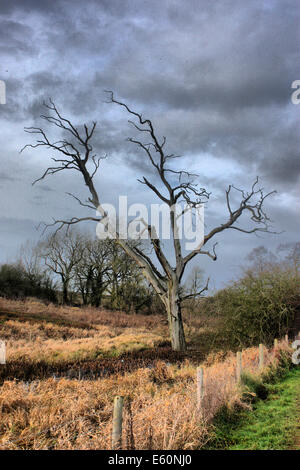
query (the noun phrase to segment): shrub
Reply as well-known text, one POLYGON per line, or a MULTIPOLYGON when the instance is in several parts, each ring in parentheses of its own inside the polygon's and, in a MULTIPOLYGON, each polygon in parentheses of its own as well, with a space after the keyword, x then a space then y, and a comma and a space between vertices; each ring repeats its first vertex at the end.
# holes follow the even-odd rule
POLYGON ((0 296, 16 299, 17 298, 21 298, 33 296, 53 302, 56 302, 56 294, 51 281, 45 273, 41 273, 35 276, 30 276, 22 265, 17 263, 15 264, 5 264, 0 267, 0 296))
POLYGON ((268 396, 268 389, 264 384, 261 377, 256 376, 247 372, 243 372, 241 378, 241 383, 247 388, 244 392, 243 399, 253 402, 259 399, 265 400, 268 396))
POLYGON ((291 270, 287 268, 283 269, 277 266, 269 270, 258 272, 248 271, 243 278, 239 280, 229 287, 216 294, 209 306, 210 310, 220 317, 220 330, 224 338, 232 348, 240 348, 263 343, 270 346, 275 338, 283 337, 292 325, 296 307, 300 305, 300 290, 299 277, 291 270))

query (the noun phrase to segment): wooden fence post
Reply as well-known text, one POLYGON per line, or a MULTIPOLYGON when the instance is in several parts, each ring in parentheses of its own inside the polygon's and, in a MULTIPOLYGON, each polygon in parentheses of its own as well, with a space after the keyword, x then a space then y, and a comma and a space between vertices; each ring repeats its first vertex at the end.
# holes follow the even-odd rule
POLYGON ((6 341, 0 340, 0 364, 5 365, 6 363, 6 347, 5 342, 6 341))
POLYGON ((124 398, 121 396, 116 396, 114 400, 113 418, 112 441, 112 449, 114 450, 118 450, 122 449, 122 430, 123 412, 123 408, 124 398))
POLYGON ((197 408, 200 409, 201 407, 204 395, 204 372, 203 367, 198 367, 197 370, 197 408))
POLYGON ((289 341, 288 334, 286 334, 285 336, 285 340, 288 344, 289 341))
POLYGON ((236 365, 236 374, 237 382, 239 382, 241 377, 242 371, 242 354, 241 352, 237 352, 236 357, 237 360, 236 365))
POLYGON ((263 344, 259 344, 259 369, 263 369, 264 365, 264 353, 263 344))

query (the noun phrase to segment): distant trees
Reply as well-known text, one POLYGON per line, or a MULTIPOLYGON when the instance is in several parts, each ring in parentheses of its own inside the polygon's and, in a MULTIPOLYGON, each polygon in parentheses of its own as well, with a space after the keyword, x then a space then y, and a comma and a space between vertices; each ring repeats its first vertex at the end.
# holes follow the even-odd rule
POLYGON ((0 296, 12 298, 22 298, 32 296, 44 299, 52 302, 56 302, 56 294, 53 280, 49 277, 45 271, 36 271, 34 274, 26 269, 26 268, 22 263, 18 262, 18 263, 0 265, 0 296))
POLYGON ((72 231, 65 233, 62 232, 55 235, 51 235, 43 242, 39 244, 38 248, 40 255, 49 271, 60 278, 63 296, 62 300, 64 304, 70 303, 70 285, 74 278, 74 272, 84 256, 83 247, 83 241, 79 233, 72 231))
POLYGON ((263 244, 255 248, 247 255, 246 260, 248 261, 248 265, 243 270, 247 272, 249 270, 256 273, 260 273, 280 266, 293 271, 296 276, 300 276, 300 242, 293 243, 291 242, 278 245, 275 254, 269 249, 267 249, 263 244))
POLYGON ((299 277, 300 275, 300 242, 296 242, 298 243, 290 243, 280 244, 278 248, 279 253, 284 256, 284 262, 290 266, 294 271, 295 275, 299 277))
MULTIPOLYGON (((110 267, 108 271, 108 291, 110 296, 112 308, 120 308, 126 311, 134 310, 138 311, 143 307, 149 307, 152 302, 154 294, 153 290, 149 287, 148 287, 139 267, 134 261, 123 249, 112 240, 106 240, 109 245, 110 267)), ((135 241, 129 241, 130 246, 138 248, 139 242, 135 241)))
MULTIPOLYGON (((136 312, 142 310, 147 313, 151 313, 151 308, 157 305, 155 293, 147 284, 139 269, 132 259, 118 246, 110 239, 100 240, 88 234, 69 229, 50 235, 35 245, 28 243, 21 248, 20 255, 20 260, 16 263, 0 266, 0 295, 10 297, 16 297, 35 296, 54 301, 58 300, 64 304, 70 304, 79 303, 96 307, 104 305, 109 308, 136 312)), ((131 244, 141 243, 136 241, 131 244)))
POLYGON ((250 263, 251 270, 257 273, 261 273, 268 268, 272 267, 277 261, 277 257, 272 252, 262 245, 260 245, 252 250, 245 259, 250 263))
POLYGON ((25 273, 21 265, 13 264, 5 264, 0 267, 0 295, 6 295, 10 297, 17 297, 26 295, 28 291, 29 285, 28 279, 26 279, 25 273))
POLYGON ((102 304, 105 296, 105 305, 112 309, 121 309, 127 311, 133 310, 138 311, 143 307, 150 307, 154 293, 146 284, 142 275, 139 269, 130 257, 117 245, 110 239, 103 240, 95 239, 86 235, 81 235, 81 244, 80 251, 82 255, 80 262, 75 265, 73 272, 73 287, 74 291, 80 294, 84 305, 90 305, 98 307, 102 304))
POLYGON ((81 295, 83 305, 91 305, 97 307, 101 305, 104 293, 108 287, 109 281, 108 273, 110 268, 110 247, 107 241, 101 241, 97 239, 93 240, 86 236, 82 238, 82 244, 81 251, 83 255, 80 261, 74 268, 74 290, 81 295))
POLYGON ((74 303, 80 296, 82 304, 97 307, 102 305, 104 299, 106 306, 112 309, 132 310, 137 311, 144 307, 149 307, 153 297, 153 291, 148 288, 139 269, 130 257, 110 239, 100 240, 86 233, 81 233, 73 229, 69 229, 49 236, 37 246, 37 250, 43 260, 48 272, 58 279, 62 292, 62 303, 67 304, 74 303))

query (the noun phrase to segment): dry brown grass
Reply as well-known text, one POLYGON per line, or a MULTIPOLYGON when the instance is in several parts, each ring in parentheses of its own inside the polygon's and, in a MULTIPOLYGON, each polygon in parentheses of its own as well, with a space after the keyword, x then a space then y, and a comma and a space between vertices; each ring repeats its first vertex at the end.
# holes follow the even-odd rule
MULTIPOLYGON (((126 375, 115 375, 108 378, 94 381, 86 380, 82 381, 65 379, 36 381, 29 384, 22 382, 8 381, 3 384, 0 397, 0 449, 110 449, 111 445, 110 441, 112 421, 112 403, 115 395, 123 395, 127 404, 131 402, 132 421, 128 408, 125 414, 123 441, 123 448, 150 449, 199 449, 208 441, 212 418, 223 404, 233 405, 240 402, 241 392, 235 381, 235 354, 229 354, 224 361, 221 357, 209 358, 205 366, 205 397, 201 412, 196 410, 196 367, 187 361, 181 366, 168 365, 162 362, 157 363, 154 368, 143 368, 126 375), (132 437, 130 430, 130 421, 132 425, 132 437)), ((256 347, 243 351, 243 368, 258 375, 258 352, 256 347)), ((278 362, 278 351, 265 351, 266 368, 278 362)), ((279 348, 287 349, 286 343, 280 343, 279 348)))
MULTIPOLYGON (((0 299, 0 338, 6 340, 8 364, 1 369, 0 408, 0 449, 111 449, 112 406, 114 395, 124 395, 126 405, 123 438, 123 447, 127 449, 201 449, 209 438, 212 418, 224 403, 230 406, 240 403, 241 391, 235 381, 235 357, 233 353, 215 352, 207 355, 208 346, 203 343, 206 348, 205 375, 205 395, 201 412, 196 410, 196 368, 198 355, 192 356, 180 365, 176 354, 155 346, 168 340, 168 331, 162 316, 151 317, 87 308, 59 307, 30 299, 23 302, 0 299), (111 375, 91 380, 89 374, 83 376, 85 380, 77 380, 79 367, 86 367, 96 371, 108 369, 111 375), (70 366, 75 368, 74 378, 48 378, 56 369, 64 375, 70 366)), ((185 321, 189 338, 213 338, 214 320, 191 316, 185 321)), ((258 375, 258 356, 257 347, 243 351, 243 365, 246 370, 258 375)), ((266 367, 277 363, 278 355, 274 350, 265 353, 266 367)), ((286 347, 285 343, 280 343, 281 349, 286 347)))
POLYGON ((0 338, 7 341, 7 357, 9 361, 13 360, 24 359, 48 361, 63 361, 75 359, 89 359, 98 357, 100 353, 117 355, 129 351, 144 348, 152 348, 167 338, 167 329, 161 317, 151 317, 140 315, 128 315, 122 312, 113 312, 89 308, 60 307, 52 304, 46 305, 40 302, 30 299, 23 302, 0 298, 0 313, 5 313, 5 317, 0 324, 0 338))
MULTIPOLYGON (((11 358, 16 358, 28 353, 27 346, 32 350, 36 349, 42 353, 41 359, 51 359, 57 343, 58 358, 70 358, 76 350, 86 358, 91 357, 98 349, 106 351, 111 350, 116 354, 133 349, 152 347, 160 343, 169 343, 169 333, 166 318, 161 315, 155 315, 127 314, 123 312, 87 307, 81 308, 46 304, 35 299, 27 299, 23 301, 0 298, 0 333, 0 337, 9 338, 13 343, 9 345, 11 358), (18 325, 11 322, 22 322, 18 325), (37 349, 32 343, 32 342, 37 344, 37 349)), ((186 336, 191 349, 198 350, 203 356, 207 353, 224 347, 224 339, 216 335, 218 318, 208 317, 198 312, 192 312, 186 307, 183 313, 186 336)))
POLYGON ((93 359, 102 354, 119 354, 137 349, 146 348, 152 348, 163 339, 158 333, 146 331, 146 329, 138 331, 136 329, 126 328, 121 332, 115 329, 103 326, 96 327, 90 330, 66 328, 62 328, 48 323, 45 328, 25 322, 9 321, 4 326, 0 327, 0 337, 6 340, 8 361, 23 359, 48 361, 65 361, 77 359, 93 359))
POLYGON ((75 326, 106 325, 110 327, 123 328, 153 328, 164 327, 167 323, 162 315, 155 315, 127 314, 121 311, 112 311, 101 308, 85 307, 80 308, 76 307, 55 305, 51 303, 46 304, 34 298, 28 298, 22 301, 18 300, 11 300, 0 297, 0 312, 8 312, 12 314, 17 313, 22 315, 25 320, 27 317, 34 320, 55 320, 60 323, 64 322, 67 324, 75 324, 75 326))

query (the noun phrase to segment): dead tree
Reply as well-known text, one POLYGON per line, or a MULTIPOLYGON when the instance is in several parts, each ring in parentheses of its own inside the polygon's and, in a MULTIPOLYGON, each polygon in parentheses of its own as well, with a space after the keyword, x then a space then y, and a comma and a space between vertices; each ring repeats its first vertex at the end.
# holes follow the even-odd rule
MULTIPOLYGON (((186 344, 182 319, 181 306, 185 297, 181 288, 182 278, 187 265, 196 255, 205 255, 216 261, 216 242, 210 249, 206 248, 215 236, 224 231, 229 229, 247 233, 266 232, 270 231, 268 225, 269 219, 263 208, 264 201, 272 193, 264 194, 262 189, 258 187, 258 177, 248 192, 230 185, 225 194, 228 216, 225 221, 207 233, 200 245, 188 253, 184 253, 178 236, 178 219, 174 206, 182 202, 194 208, 206 202, 210 195, 205 188, 198 187, 194 180, 197 175, 193 175, 186 171, 178 171, 168 166, 179 156, 165 152, 166 137, 159 138, 151 120, 143 118, 141 114, 132 110, 128 105, 115 99, 112 92, 109 92, 109 102, 124 108, 132 118, 130 122, 142 137, 146 136, 147 140, 131 138, 127 139, 139 148, 150 162, 159 181, 159 185, 144 176, 140 182, 149 189, 168 206, 175 259, 174 267, 166 256, 159 239, 155 236, 152 225, 147 226, 155 257, 144 253, 141 249, 130 244, 116 233, 116 241, 129 256, 137 263, 146 279, 151 284, 165 306, 169 325, 172 348, 180 352, 186 350, 186 344), (245 213, 249 214, 253 227, 248 229, 239 226, 235 223, 245 213), (231 195, 234 190, 240 195, 240 202, 236 207, 232 207, 231 195)), ((84 203, 77 197, 72 195, 80 205, 97 212, 98 216, 74 217, 69 220, 56 220, 52 225, 56 225, 58 230, 64 226, 70 226, 86 220, 107 223, 106 214, 102 206, 99 194, 94 184, 94 177, 99 167, 101 158, 96 158, 91 142, 96 128, 96 121, 89 126, 85 124, 82 132, 69 120, 63 117, 51 99, 49 104, 45 104, 49 114, 40 116, 44 121, 58 127, 64 134, 63 139, 55 142, 49 140, 44 129, 32 127, 25 128, 25 132, 39 136, 36 143, 24 146, 33 148, 44 147, 56 151, 60 158, 51 158, 54 162, 37 181, 42 180, 48 175, 67 170, 74 170, 80 172, 89 192, 88 200, 84 203)), ((193 294, 200 297, 208 287, 208 283, 201 289, 193 294)))

